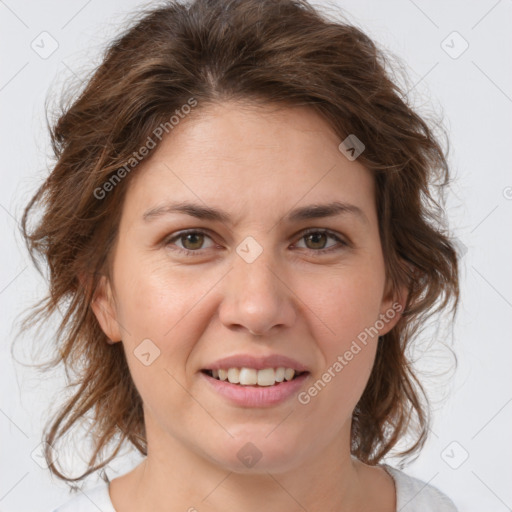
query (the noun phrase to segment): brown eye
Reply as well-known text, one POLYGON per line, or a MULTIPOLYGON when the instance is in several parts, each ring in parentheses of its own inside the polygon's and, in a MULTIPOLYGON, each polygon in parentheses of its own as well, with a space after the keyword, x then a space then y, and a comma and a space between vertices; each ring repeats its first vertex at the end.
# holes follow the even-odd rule
POLYGON ((181 235, 179 239, 181 240, 184 248, 188 250, 195 250, 200 249, 204 241, 204 235, 201 233, 188 233, 190 234, 181 235))
POLYGON ((335 234, 325 230, 311 230, 303 233, 301 239, 305 241, 305 248, 317 253, 321 254, 343 249, 350 245, 335 234), (326 246, 329 239, 333 239, 336 243, 326 246))
POLYGON ((164 246, 174 251, 183 253, 186 255, 198 255, 202 254, 202 250, 213 247, 213 242, 210 236, 203 232, 195 230, 195 231, 182 232, 168 238, 164 243, 164 246), (209 239, 211 241, 210 246, 204 248, 205 241, 209 239))
MULTIPOLYGON (((308 248, 313 249, 324 249, 328 237, 325 233, 321 232, 318 232, 306 235, 303 238, 307 241, 312 243, 308 248)), ((308 245, 307 243, 306 241, 306 245, 308 245)))

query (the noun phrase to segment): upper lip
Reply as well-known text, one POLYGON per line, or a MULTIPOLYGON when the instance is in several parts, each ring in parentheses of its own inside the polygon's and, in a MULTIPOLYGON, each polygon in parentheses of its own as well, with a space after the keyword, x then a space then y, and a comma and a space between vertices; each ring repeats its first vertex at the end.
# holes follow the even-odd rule
POLYGON ((296 371, 300 372, 309 371, 305 365, 287 356, 277 354, 273 354, 265 356, 255 356, 248 354, 239 354, 219 359, 205 367, 204 370, 213 370, 235 368, 240 368, 244 367, 259 370, 267 368, 274 368, 281 367, 294 369, 296 371))

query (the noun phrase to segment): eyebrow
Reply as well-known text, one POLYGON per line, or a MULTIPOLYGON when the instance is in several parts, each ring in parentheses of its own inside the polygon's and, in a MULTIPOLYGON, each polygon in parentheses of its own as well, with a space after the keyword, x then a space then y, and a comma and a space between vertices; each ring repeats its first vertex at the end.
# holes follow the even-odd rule
MULTIPOLYGON (((226 211, 189 202, 181 202, 171 203, 149 209, 142 215, 144 222, 149 222, 156 218, 169 214, 176 213, 182 213, 200 219, 212 221, 216 221, 228 224, 232 224, 230 216, 226 211)), ((358 206, 339 201, 336 201, 324 204, 314 204, 294 209, 285 216, 285 221, 292 223, 312 219, 332 217, 344 214, 350 214, 363 221, 368 224, 368 219, 362 210, 358 206)))

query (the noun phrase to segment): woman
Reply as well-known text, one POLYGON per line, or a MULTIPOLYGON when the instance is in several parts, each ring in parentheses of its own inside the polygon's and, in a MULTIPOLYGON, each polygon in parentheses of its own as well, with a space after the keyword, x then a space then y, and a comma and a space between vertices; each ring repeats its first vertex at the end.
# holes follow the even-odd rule
POLYGON ((186 5, 171 2, 148 12, 114 42, 80 96, 62 114, 51 131, 57 165, 24 212, 23 227, 31 255, 44 257, 50 268, 50 295, 33 322, 65 306, 55 361, 76 372, 76 391, 46 429, 47 460, 52 473, 70 483, 106 467, 126 440, 145 457, 141 464, 122 476, 77 497, 56 511, 236 510, 455 511, 454 503, 437 489, 381 462, 407 433, 416 437, 400 454, 405 458, 419 452, 428 434, 428 405, 405 352, 417 330, 433 312, 456 308, 459 290, 456 252, 442 225, 442 211, 430 193, 434 180, 448 181, 448 170, 443 150, 427 124, 409 106, 386 72, 384 57, 359 29, 325 17, 303 0, 196 0, 186 5), (86 472, 74 479, 53 461, 52 451, 65 433, 89 416, 93 449, 86 472), (28 217, 37 205, 44 213, 34 229, 28 230, 28 217), (102 453, 118 435, 116 448, 108 458, 102 453))

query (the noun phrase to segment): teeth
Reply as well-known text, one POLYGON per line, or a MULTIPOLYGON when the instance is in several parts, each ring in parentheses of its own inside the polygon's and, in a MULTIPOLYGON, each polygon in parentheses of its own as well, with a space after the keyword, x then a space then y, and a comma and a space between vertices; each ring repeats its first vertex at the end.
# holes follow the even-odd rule
POLYGON ((276 369, 275 374, 275 378, 276 382, 283 382, 285 377, 285 368, 281 367, 280 367, 276 369))
POLYGON ((270 386, 275 384, 275 370, 271 368, 260 370, 257 373, 257 384, 260 386, 270 386))
POLYGON ((240 383, 240 370, 237 368, 229 368, 227 372, 227 380, 231 383, 240 383))
MULTIPOLYGON (((239 383, 243 385, 256 385, 258 381, 258 371, 254 369, 246 368, 241 368, 239 372, 239 382, 233 382, 230 380, 231 383, 239 383)), ((237 370, 239 369, 234 369, 237 370)))
POLYGON ((295 372, 293 369, 286 368, 284 376, 287 381, 292 380, 294 376, 295 372))
POLYGON ((284 381, 284 380, 289 381, 293 379, 295 375, 295 370, 291 368, 277 367, 279 368, 268 368, 260 370, 249 368, 234 368, 224 369, 212 370, 212 375, 213 377, 223 381, 227 381, 233 384, 267 386, 271 386, 284 381))

